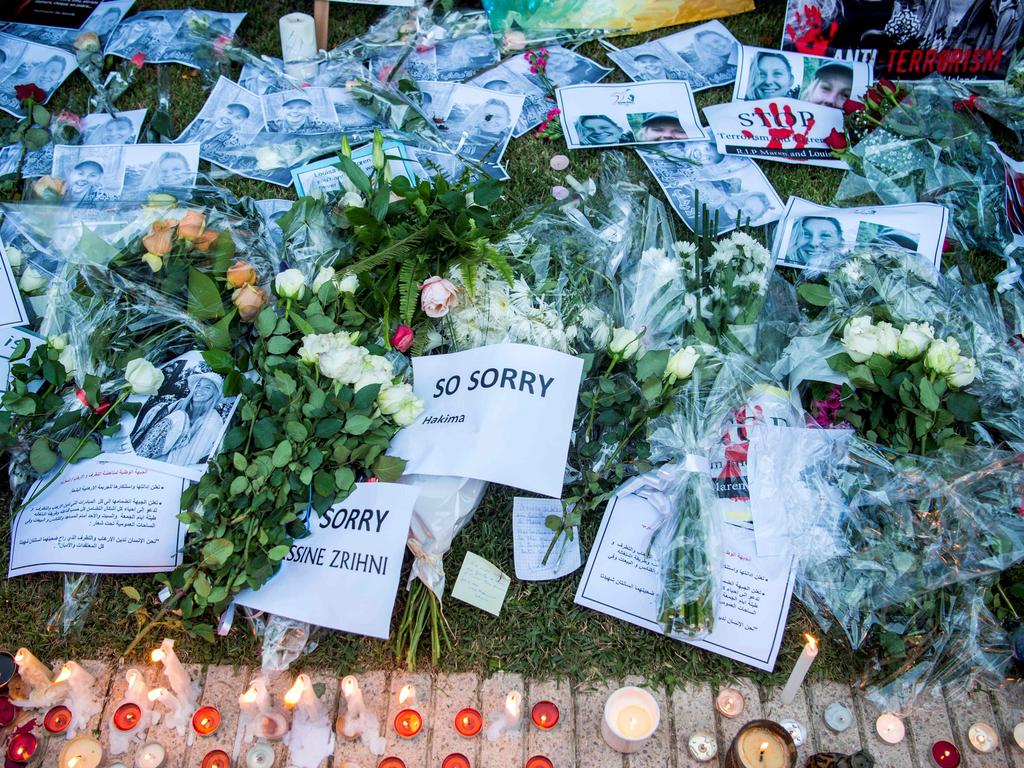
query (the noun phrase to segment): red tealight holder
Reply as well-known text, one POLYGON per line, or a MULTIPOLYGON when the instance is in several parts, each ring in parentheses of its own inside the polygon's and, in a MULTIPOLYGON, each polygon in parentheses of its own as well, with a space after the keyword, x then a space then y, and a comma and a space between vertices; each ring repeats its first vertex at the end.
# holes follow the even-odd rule
POLYGON ((958 768, 961 762, 961 756, 959 751, 955 745, 948 741, 941 740, 934 743, 931 750, 931 754, 934 762, 940 768, 958 768))
POLYGON ((547 730, 555 726, 558 722, 560 713, 558 708, 553 702, 547 701, 541 701, 534 705, 531 711, 531 719, 535 726, 543 730, 547 730))
POLYGON ((527 760, 525 768, 553 768, 553 764, 551 760, 545 756, 541 755, 534 755, 527 760))
POLYGON ((29 733, 16 733, 10 740, 6 756, 8 760, 20 764, 26 763, 32 758, 36 751, 38 744, 36 737, 29 733))
POLYGON ((214 733, 218 729, 221 722, 221 715, 218 709, 212 706, 202 706, 194 714, 192 718, 192 726, 195 732, 201 736, 208 736, 214 733))
POLYGON ((17 717, 18 709, 11 701, 8 697, 0 697, 0 727, 5 727, 12 724, 17 717))
POLYGON ((469 759, 464 755, 460 753, 451 753, 443 759, 441 768, 472 768, 469 759))
POLYGON ((61 705, 57 705, 50 709, 44 717, 43 723, 45 730, 52 734, 60 734, 67 730, 71 723, 73 718, 71 711, 68 707, 61 705))
POLYGON ((205 755, 201 762, 201 768, 230 768, 230 757, 224 750, 212 750, 205 755))
POLYGON ((136 703, 128 702, 121 705, 115 710, 112 720, 114 727, 120 731, 125 732, 132 730, 139 725, 141 721, 142 713, 141 708, 136 703))
POLYGON ((464 737, 471 737, 475 736, 481 731, 483 723, 483 718, 478 710, 471 708, 464 708, 458 712, 455 717, 454 724, 456 731, 464 737))
POLYGON ((419 712, 413 709, 404 709, 397 713, 394 722, 394 727, 396 732, 400 737, 410 739, 418 735, 422 728, 423 723, 422 718, 419 712))
POLYGON ((378 764, 377 768, 406 768, 404 761, 397 757, 391 756, 383 758, 378 764))

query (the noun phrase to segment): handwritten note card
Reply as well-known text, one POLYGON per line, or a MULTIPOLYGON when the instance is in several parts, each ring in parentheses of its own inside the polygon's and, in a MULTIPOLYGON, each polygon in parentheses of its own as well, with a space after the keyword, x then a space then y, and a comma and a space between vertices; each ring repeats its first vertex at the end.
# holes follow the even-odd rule
POLYGON ((500 612, 511 581, 510 577, 488 561, 471 552, 467 552, 452 592, 453 597, 483 610, 497 617, 500 612))
MULTIPOLYGON (((177 518, 180 510, 180 497, 186 481, 156 470, 101 461, 102 456, 71 465, 45 490, 16 516, 12 529, 9 577, 39 572, 140 573, 173 570, 180 562, 180 551, 186 528, 177 518)), ((25 498, 29 500, 45 481, 38 481, 25 498)))
MULTIPOLYGON (((766 671, 772 671, 779 649, 789 609, 795 573, 795 560, 791 558, 760 558, 756 557, 753 532, 725 524, 724 533, 726 551, 714 630, 707 638, 690 644, 766 671)), ((660 565, 655 554, 646 554, 659 514, 647 499, 632 493, 624 493, 609 502, 576 595, 576 603, 659 633, 663 631, 657 620, 657 608, 660 585, 660 565)))
POLYGON ((554 499, 515 497, 513 505, 513 529, 515 568, 516 578, 526 581, 540 581, 560 578, 578 569, 582 564, 577 529, 571 541, 563 535, 551 551, 546 565, 543 561, 556 534, 545 525, 548 515, 563 516, 562 501, 554 499))

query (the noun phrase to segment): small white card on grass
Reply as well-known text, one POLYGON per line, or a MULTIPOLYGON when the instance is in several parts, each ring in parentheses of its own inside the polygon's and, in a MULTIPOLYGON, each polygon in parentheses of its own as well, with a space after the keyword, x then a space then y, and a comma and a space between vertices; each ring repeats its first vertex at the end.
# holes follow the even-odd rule
POLYGON ((310 535, 293 543, 277 574, 259 590, 244 589, 235 600, 238 604, 312 624, 384 639, 388 638, 413 506, 420 490, 412 486, 388 483, 358 483, 352 494, 321 516, 311 511, 309 521, 310 535))
POLYGON ((452 597, 474 606, 495 616, 499 615, 511 581, 510 577, 488 561, 471 552, 467 552, 452 592, 452 597))
POLYGON ((69 465, 57 480, 43 490, 47 478, 34 482, 25 499, 33 499, 15 518, 12 528, 9 577, 41 572, 106 573, 140 573, 170 571, 178 565, 186 528, 178 519, 181 494, 187 482, 183 479, 151 468, 104 462, 102 456, 69 465))
POLYGON ((537 346, 507 343, 476 348, 451 354, 413 357, 414 392, 425 403, 425 411, 414 424, 401 430, 392 441, 389 453, 407 460, 405 473, 463 477, 486 480, 553 497, 560 497, 583 364, 583 359, 537 346))
POLYGON ((582 563, 577 529, 575 529, 572 540, 563 535, 551 550, 547 563, 543 562, 555 536, 554 531, 547 527, 546 521, 549 516, 563 517, 562 501, 554 499, 515 497, 513 505, 513 535, 516 578, 525 581, 542 581, 560 578, 578 569, 582 563))

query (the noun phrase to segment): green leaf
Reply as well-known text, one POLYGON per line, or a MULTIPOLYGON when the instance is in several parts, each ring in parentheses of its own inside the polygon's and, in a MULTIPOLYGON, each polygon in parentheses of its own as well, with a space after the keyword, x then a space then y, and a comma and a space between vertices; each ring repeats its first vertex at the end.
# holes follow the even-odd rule
POLYGON ((377 458, 372 467, 373 474, 382 482, 393 482, 398 480, 404 471, 406 463, 404 459, 396 457, 383 455, 377 458))
POLYGON ((137 589, 131 586, 122 586, 121 591, 130 599, 136 602, 141 602, 142 599, 140 594, 137 589))
POLYGON ((876 374, 882 377, 888 377, 891 373, 893 369, 893 363, 885 357, 877 354, 872 354, 867 363, 868 367, 876 374))
POLYGON ((58 446, 59 453, 69 462, 76 462, 97 456, 100 452, 100 447, 98 443, 92 440, 86 440, 79 445, 81 439, 73 437, 62 440, 58 446))
POLYGON ((229 495, 233 497, 238 496, 246 492, 249 488, 249 479, 243 475, 239 475, 232 480, 229 487, 229 495))
POLYGON ((267 337, 273 334, 278 322, 278 318, 274 310, 270 307, 264 307, 257 316, 255 323, 256 329, 260 336, 267 337))
POLYGON ((313 482, 313 491, 319 495, 326 497, 332 495, 335 491, 335 481, 331 474, 324 472, 318 472, 314 475, 313 482))
POLYGON ((221 349, 211 349, 203 352, 202 356, 205 362, 215 371, 219 373, 227 373, 234 369, 234 359, 229 353, 221 349))
POLYGON ((41 105, 37 104, 33 106, 32 113, 32 119, 41 126, 45 128, 50 124, 50 113, 41 105))
POLYGON ((50 133, 44 129, 37 126, 32 126, 27 130, 22 138, 22 142, 27 150, 37 150, 47 145, 50 141, 50 133))
POLYGON ((345 425, 345 432, 352 435, 362 435, 373 425, 373 419, 361 414, 350 414, 346 420, 345 425))
POLYGON ((334 482, 338 491, 347 494, 351 489, 355 481, 355 475, 352 469, 348 467, 339 467, 334 474, 334 482))
POLYGON ((201 320, 215 320, 224 316, 224 309, 220 292, 214 280, 207 275, 192 267, 189 271, 188 284, 188 305, 189 313, 201 320))
POLYGON ((639 360, 636 365, 636 375, 638 380, 642 382, 651 377, 656 377, 660 379, 663 375, 669 358, 669 350, 656 350, 646 352, 639 360))
POLYGON ((58 458, 56 453, 50 448, 48 439, 44 437, 39 437, 33 443, 30 452, 30 462, 33 469, 39 474, 44 474, 50 470, 55 464, 58 458))
POLYGON ((342 156, 338 156, 338 164, 352 183, 364 196, 369 197, 372 192, 372 187, 370 179, 364 171, 353 161, 349 158, 342 156))
POLYGON ((357 410, 364 410, 372 406, 376 400, 381 388, 381 384, 373 384, 362 387, 357 391, 353 401, 353 407, 357 410))
POLYGON ((872 390, 876 388, 871 371, 866 364, 857 364, 846 373, 854 387, 872 390))
POLYGON ((303 443, 308 437, 309 433, 308 429, 302 422, 291 420, 286 423, 286 433, 291 440, 297 443, 303 443))
POLYGON ((976 397, 964 392, 951 392, 946 399, 946 406, 956 419, 963 423, 972 423, 981 419, 981 412, 979 403, 976 397))
POLYGON ((231 346, 231 336, 230 327, 234 310, 228 314, 212 325, 204 326, 203 330, 206 343, 211 349, 220 350, 228 350, 231 346))
POLYGON ((202 598, 208 598, 212 589, 212 586, 206 574, 200 571, 193 584, 193 587, 197 595, 202 598))
POLYGON ((270 354, 279 355, 283 355, 289 352, 295 344, 292 340, 284 336, 272 336, 267 343, 267 349, 270 354))
POLYGON ((284 559, 288 554, 291 548, 287 545, 278 545, 268 550, 267 557, 272 561, 279 561, 284 559))
POLYGON ((828 286, 810 282, 800 284, 797 288, 797 293, 805 302, 813 306, 822 307, 827 307, 831 302, 831 295, 828 286))
POLYGON ((271 461, 274 467, 280 468, 285 466, 290 463, 293 453, 291 442, 287 440, 283 440, 277 446, 272 454, 271 461))
POLYGON ((203 565, 215 568, 222 566, 234 552, 234 545, 231 540, 224 538, 216 538, 206 543, 202 549, 203 565))
POLYGON ((940 406, 940 400, 934 389, 930 380, 926 378, 920 380, 918 387, 921 403, 926 409, 933 412, 938 410, 940 406))

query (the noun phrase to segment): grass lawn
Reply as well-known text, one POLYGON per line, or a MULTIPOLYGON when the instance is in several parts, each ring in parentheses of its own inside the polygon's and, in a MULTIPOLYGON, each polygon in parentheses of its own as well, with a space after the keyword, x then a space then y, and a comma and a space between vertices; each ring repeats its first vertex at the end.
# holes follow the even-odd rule
MULTIPOLYGON (((713 680, 751 673, 751 669, 579 607, 572 603, 580 572, 550 583, 513 583, 499 619, 447 597, 445 613, 456 636, 455 651, 444 655, 440 665, 446 671, 503 669, 534 676, 607 677, 636 673, 667 683, 692 679, 713 680)), ((126 647, 136 628, 120 586, 130 584, 151 593, 151 578, 102 576, 100 590, 83 630, 65 638, 45 634, 45 623, 60 603, 61 576, 39 575, 0 581, 0 649, 28 646, 42 659, 113 657, 126 647)), ((460 536, 446 559, 449 591, 467 549, 491 561, 507 573, 513 573, 511 518, 512 490, 493 486, 469 528, 460 536)), ((505 157, 511 178, 499 211, 504 221, 512 221, 525 207, 548 198, 550 187, 563 179, 548 167, 549 156, 565 149, 562 142, 544 142, 528 136, 511 142, 505 157)), ((279 55, 278 17, 294 10, 311 12, 312 2, 205 0, 194 5, 212 10, 248 11, 239 38, 249 47, 261 53, 279 55)), ((319 636, 320 647, 302 663, 347 672, 395 665, 391 644, 325 630, 319 636)), ((819 202, 830 202, 842 174, 838 171, 765 162, 762 166, 783 199, 794 193, 819 202)), ((179 639, 180 653, 185 661, 260 664, 260 643, 240 620, 230 636, 211 645, 199 640, 179 639)), ((755 11, 723 20, 743 43, 774 47, 779 44, 785 1, 770 0, 755 11)), ((199 110, 207 96, 202 72, 170 65, 170 90, 175 131, 179 132, 199 110)), ((798 601, 794 601, 776 675, 753 675, 762 682, 783 682, 802 646, 802 632, 818 629, 798 601)), ((380 12, 376 9, 337 3, 331 6, 330 45, 336 45, 363 30, 380 12)), ((856 664, 839 636, 826 637, 811 675, 851 680, 856 664)), ((147 66, 136 84, 118 103, 123 110, 156 104, 156 67, 147 66)), ((294 191, 234 176, 217 180, 240 196, 294 198, 294 191)), ((57 93, 49 106, 83 112, 90 89, 77 72, 57 93)), ((600 150, 571 152, 571 173, 582 180, 597 170, 600 150)), ((731 86, 698 93, 698 106, 725 101, 731 97, 731 86)), ((135 10, 187 7, 185 0, 137 0, 135 10)), ((581 534, 584 553, 590 548, 599 519, 585 520, 581 534)), ((990 257, 975 260, 980 274, 988 277, 1002 267, 990 257)), ((598 43, 587 44, 580 51, 611 67, 598 43)), ((0 568, 6 568, 10 532, 4 525, 0 547, 0 568)), ((621 47, 676 30, 659 30, 642 36, 615 40, 621 47)), ((630 164, 639 171, 643 167, 633 152, 627 152, 630 164)), ((399 615, 406 591, 401 589, 395 615, 399 615)), ((655 194, 660 194, 650 176, 641 171, 655 194)), ((626 80, 617 68, 609 80, 626 80)))

